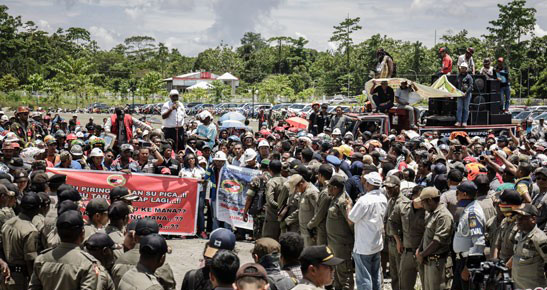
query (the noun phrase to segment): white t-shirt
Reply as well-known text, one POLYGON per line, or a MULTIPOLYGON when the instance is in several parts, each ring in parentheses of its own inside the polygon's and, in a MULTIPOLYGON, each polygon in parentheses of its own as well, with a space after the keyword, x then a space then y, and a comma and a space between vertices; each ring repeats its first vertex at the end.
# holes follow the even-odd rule
POLYGON ((397 103, 398 103, 402 105, 408 105, 410 100, 410 99, 409 95, 411 91, 409 87, 408 87, 405 89, 397 88, 395 95, 397 103))
POLYGON ((462 63, 467 63, 468 67, 467 71, 469 72, 467 73, 472 73, 475 66, 474 61, 472 55, 469 60, 466 60, 465 55, 465 54, 458 56, 457 67, 459 68, 462 63))
POLYGON ((355 224, 355 241, 353 250, 356 254, 365 255, 371 255, 380 252, 383 248, 383 239, 382 235, 384 230, 384 226, 383 222, 387 206, 387 197, 379 190, 373 190, 360 197, 348 215, 349 220, 355 224))
MULTIPOLYGON (((169 128, 182 127, 184 123, 185 112, 184 105, 179 101, 177 101, 178 106, 176 110, 177 111, 172 111, 166 119, 163 119, 163 126, 167 128, 169 128)), ((161 112, 162 115, 170 109, 174 103, 170 100, 168 102, 164 103, 162 107, 161 112)))

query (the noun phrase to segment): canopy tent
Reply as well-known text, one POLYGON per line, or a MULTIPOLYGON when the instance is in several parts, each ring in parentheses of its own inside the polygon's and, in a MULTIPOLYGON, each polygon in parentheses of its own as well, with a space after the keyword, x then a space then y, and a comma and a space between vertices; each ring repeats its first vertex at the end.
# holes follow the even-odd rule
POLYGON ((187 88, 187 90, 192 90, 197 88, 204 89, 212 89, 215 87, 210 84, 206 82, 199 82, 187 88))
POLYGON ((424 99, 435 98, 462 97, 463 93, 454 87, 448 80, 444 74, 430 87, 425 85, 414 82, 404 78, 375 79, 369 80, 365 85, 365 95, 372 103, 372 95, 370 94, 370 90, 373 85, 373 81, 376 81, 378 87, 382 81, 387 81, 389 86, 393 88, 395 92, 402 82, 405 81, 409 84, 411 83, 415 85, 418 90, 410 94, 410 104, 414 104, 424 99))
POLYGON ((236 94, 235 93, 235 89, 239 86, 239 79, 230 73, 228 72, 224 73, 224 74, 217 78, 217 80, 223 81, 226 84, 230 85, 232 95, 236 94))

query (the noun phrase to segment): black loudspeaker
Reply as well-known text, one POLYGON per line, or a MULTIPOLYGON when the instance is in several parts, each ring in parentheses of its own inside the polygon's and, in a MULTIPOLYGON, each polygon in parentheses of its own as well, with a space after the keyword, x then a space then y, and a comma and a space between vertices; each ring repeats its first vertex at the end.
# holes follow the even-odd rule
POLYGON ((511 114, 490 114, 490 124, 511 124, 512 122, 512 118, 511 114))
POLYGON ((491 113, 491 115, 496 114, 500 114, 502 110, 502 102, 501 98, 500 81, 498 80, 487 80, 487 90, 489 93, 489 110, 491 113))
POLYGON ((482 75, 472 75, 473 81, 473 93, 480 94, 488 93, 486 76, 482 75))
POLYGON ((476 94, 478 95, 473 94, 471 98, 470 105, 470 110, 473 111, 487 111, 488 109, 488 105, 486 95, 476 94))
POLYGON ((492 93, 493 92, 500 92, 500 86, 501 82, 498 80, 487 80, 487 91, 492 93))
POLYGON ((485 125, 489 124, 489 111, 470 111, 468 121, 469 119, 469 125, 485 125))
POLYGON ((457 106, 457 102, 455 98, 454 99, 450 98, 431 98, 428 103, 429 107, 428 110, 430 115, 431 115, 454 116, 456 111, 457 106))

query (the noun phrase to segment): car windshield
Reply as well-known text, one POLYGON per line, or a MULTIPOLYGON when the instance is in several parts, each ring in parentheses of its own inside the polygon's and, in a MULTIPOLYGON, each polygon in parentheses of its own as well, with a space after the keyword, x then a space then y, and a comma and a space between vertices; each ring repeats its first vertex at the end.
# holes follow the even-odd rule
POLYGON ((542 112, 542 113, 538 115, 535 118, 534 116, 534 120, 547 119, 547 112, 542 112))
POLYGON ((305 107, 305 105, 303 104, 294 104, 289 107, 292 109, 301 109, 305 107))
POLYGON ((522 120, 527 118, 532 112, 528 111, 524 111, 518 114, 518 115, 513 118, 515 119, 522 120))

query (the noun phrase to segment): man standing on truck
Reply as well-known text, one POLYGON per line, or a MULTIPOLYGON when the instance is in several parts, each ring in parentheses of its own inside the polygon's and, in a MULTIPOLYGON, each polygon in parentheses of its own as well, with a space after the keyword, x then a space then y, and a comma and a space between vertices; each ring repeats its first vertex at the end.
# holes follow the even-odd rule
POLYGON ((410 96, 409 98, 411 92, 416 92, 418 89, 414 83, 407 84, 409 82, 405 80, 401 82, 400 87, 396 90, 395 95, 395 99, 398 108, 407 110, 408 112, 410 125, 415 124, 415 112, 419 116, 417 109, 410 105, 409 100, 410 102, 410 96))
POLYGON ((459 68, 459 73, 457 81, 458 89, 464 93, 463 97, 458 98, 457 103, 456 122, 455 126, 467 126, 467 122, 469 115, 469 109, 470 103, 472 96, 473 83, 473 79, 469 73, 468 75, 468 67, 467 63, 462 63, 459 68))
POLYGON ((441 47, 439 50, 439 54, 442 60, 442 65, 440 71, 439 70, 440 75, 446 74, 450 74, 452 71, 452 58, 448 55, 446 47, 441 47))

